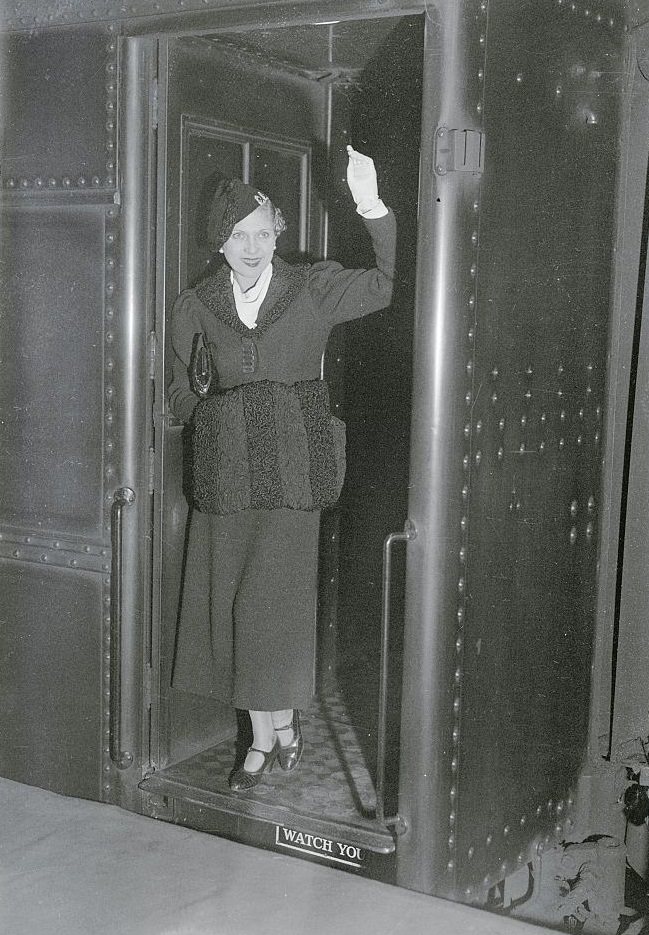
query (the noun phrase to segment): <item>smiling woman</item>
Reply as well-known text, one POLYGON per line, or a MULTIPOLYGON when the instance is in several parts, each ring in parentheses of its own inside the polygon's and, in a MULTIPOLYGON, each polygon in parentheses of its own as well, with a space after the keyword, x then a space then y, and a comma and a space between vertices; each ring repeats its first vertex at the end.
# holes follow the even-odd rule
POLYGON ((396 242, 394 216, 380 200, 373 160, 348 147, 348 186, 373 242, 376 268, 350 270, 330 261, 292 266, 274 256, 277 237, 285 227, 283 217, 266 194, 235 177, 221 182, 215 191, 208 219, 208 241, 226 262, 217 273, 180 295, 172 319, 174 359, 170 401, 174 413, 190 424, 193 446, 193 496, 197 521, 191 523, 173 681, 175 688, 218 698, 250 713, 253 740, 243 764, 230 773, 230 788, 239 793, 253 788, 276 761, 287 773, 298 767, 304 745, 297 708, 307 707, 313 695, 314 626, 320 509, 337 501, 344 480, 344 425, 331 414, 326 383, 320 377, 321 359, 333 326, 384 308, 391 301, 396 242), (199 387, 193 376, 193 353, 200 342, 210 356, 210 379, 199 387), (207 556, 199 545, 205 514, 209 524, 207 556))

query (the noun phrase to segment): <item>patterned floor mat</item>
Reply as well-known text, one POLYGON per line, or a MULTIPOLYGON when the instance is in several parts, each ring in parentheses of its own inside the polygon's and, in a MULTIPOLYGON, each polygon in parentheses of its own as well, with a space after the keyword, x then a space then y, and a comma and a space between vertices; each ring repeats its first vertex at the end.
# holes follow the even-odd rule
MULTIPOLYGON (((289 808, 297 815, 316 815, 320 818, 363 826, 370 823, 374 815, 376 800, 373 779, 376 744, 373 730, 352 725, 345 704, 339 694, 333 694, 315 703, 302 716, 305 751, 299 768, 294 774, 286 774, 276 766, 251 793, 246 793, 246 799, 289 808)), ((163 770, 162 776, 207 791, 231 795, 227 781, 235 759, 235 740, 229 740, 163 770)))

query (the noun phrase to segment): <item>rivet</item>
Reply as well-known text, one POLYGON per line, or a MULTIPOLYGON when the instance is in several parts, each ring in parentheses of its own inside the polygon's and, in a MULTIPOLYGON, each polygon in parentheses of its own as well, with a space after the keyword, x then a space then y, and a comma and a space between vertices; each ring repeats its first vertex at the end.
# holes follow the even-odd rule
POLYGON ((542 812, 542 807, 543 806, 539 805, 536 810, 536 816, 539 817, 541 816, 542 812))
POLYGON ((470 846, 467 852, 468 859, 472 859, 474 855, 475 851, 473 846, 470 846))
POLYGON ((475 455, 475 463, 479 468, 482 458, 482 454, 480 450, 478 450, 475 455))
POLYGON ((504 457, 504 450, 501 446, 498 450, 497 455, 499 461, 502 461, 504 457))
POLYGON ((464 427, 464 435, 467 439, 470 436, 471 428, 470 424, 468 422, 464 427))
POLYGON ((483 426, 482 420, 478 420, 476 424, 476 430, 477 434, 480 434, 482 430, 483 426))
POLYGON ((547 416, 545 412, 544 411, 541 415, 541 422, 544 426, 547 420, 547 416))
POLYGON ((466 373, 470 376, 473 370, 473 366, 472 361, 468 361, 466 365, 466 373))
POLYGON ((454 701, 453 705, 453 709, 455 714, 458 714, 460 710, 461 703, 459 698, 455 698, 454 701))
POLYGON ((76 567, 77 565, 78 564, 76 559, 72 559, 69 563, 71 567, 76 567))
POLYGON ((19 549, 15 549, 12 554, 13 554, 13 557, 18 558, 21 556, 21 553, 19 549))
POLYGON ((522 442, 519 446, 519 452, 520 454, 524 454, 526 450, 526 446, 524 442, 522 442))
POLYGON ((43 553, 42 555, 41 553, 40 560, 43 562, 47 562, 48 560, 48 555, 45 553, 43 553))
POLYGON ((577 500, 573 500, 570 507, 570 512, 573 517, 577 514, 578 508, 578 502, 577 500))
POLYGON ((461 682, 461 669, 457 668, 455 671, 454 675, 454 679, 457 685, 461 682))
POLYGON ((467 527, 468 525, 468 521, 466 516, 462 516, 460 523, 461 528, 462 532, 466 532, 467 527))
POLYGON ((84 176, 80 176, 77 180, 77 184, 79 188, 82 188, 86 186, 87 182, 86 178, 84 176))
POLYGON ((107 305, 106 307, 105 314, 107 319, 110 320, 114 317, 114 309, 111 305, 107 305))
POLYGON ((498 369, 495 365, 491 372, 492 379, 496 379, 499 375, 499 371, 498 369))
POLYGON ((71 185, 71 179, 68 177, 63 177, 62 180, 62 185, 68 189, 71 185))
POLYGON ((523 73, 521 73, 519 72, 516 77, 516 79, 517 83, 522 84, 524 79, 523 73))
POLYGON ((510 831, 511 830, 509 825, 505 825, 503 829, 503 834, 506 838, 509 835, 510 831))
POLYGON ((476 106, 476 112, 481 115, 483 108, 482 102, 479 101, 476 106))
POLYGON ((462 489, 462 497, 465 502, 468 498, 469 490, 468 485, 465 484, 462 489))
POLYGON ((484 78, 484 69, 482 68, 481 67, 478 71, 478 78, 481 82, 484 78))
POLYGON ((468 339, 469 341, 473 341, 475 336, 475 328, 471 327, 468 332, 468 339))
POLYGON ((594 437, 594 441, 596 445, 598 444, 600 439, 600 435, 599 431, 596 431, 594 437))
POLYGON ((457 790, 455 786, 451 786, 449 793, 449 796, 451 800, 455 799, 457 795, 457 790))
POLYGON ((458 608, 456 616, 457 616, 458 624, 462 626, 464 619, 464 611, 462 607, 458 608))
POLYGON ((472 399, 472 394, 470 391, 466 393, 465 398, 465 402, 467 406, 471 405, 472 399))
POLYGON ((451 767, 452 771, 457 771, 458 765, 458 761, 457 757, 454 756, 451 761, 451 767))
POLYGON ((520 420, 521 426, 521 427, 525 428, 527 423, 527 417, 524 413, 524 415, 522 415, 520 420))
POLYGON ((476 278, 475 277, 477 273, 477 266, 475 263, 471 265, 470 270, 470 274, 472 278, 476 278))
POLYGON ((589 395, 592 393, 592 388, 589 384, 586 388, 586 394, 589 395))
POLYGON ((588 504, 587 505, 589 514, 593 512, 595 507, 595 500, 593 496, 591 495, 588 500, 588 504))
POLYGON ((483 46, 485 45, 486 38, 485 34, 480 34, 479 41, 480 45, 483 46))
POLYGON ((492 404, 496 404, 498 400, 498 396, 496 392, 493 392, 491 396, 491 400, 492 404))
POLYGON ((111 358, 107 358, 105 364, 106 369, 110 371, 114 368, 114 363, 112 359, 111 358))
POLYGON ((463 644, 462 637, 458 636, 456 640, 456 650, 458 653, 461 651, 463 644))
POLYGON ((472 295, 469 297, 468 304, 469 306, 472 310, 475 306, 475 297, 476 296, 472 295))
POLYGON ((586 527, 586 535, 589 540, 592 538, 594 527, 592 522, 589 522, 586 527))
MULTIPOLYGON (((452 738, 454 743, 457 743, 459 736, 459 730, 456 725, 453 729, 452 734, 452 738)), ((450 816, 454 817, 452 812, 450 816)))
POLYGON ((453 860, 449 860, 447 864, 447 869, 448 871, 452 871, 454 869, 455 865, 453 860))
POLYGON ((506 423, 506 421, 504 417, 500 417, 502 418, 499 421, 499 429, 502 433, 504 431, 506 423))
POLYGON ((466 558, 466 549, 463 545, 460 549, 459 554, 459 558, 461 563, 464 563, 466 558))
POLYGON ((560 437, 558 445, 559 449, 563 449, 565 446, 565 439, 562 437, 560 437))
POLYGON ((478 242, 478 232, 474 230, 472 233, 471 237, 471 241, 474 246, 476 246, 478 242))
POLYGON ((529 389, 525 392, 524 397, 525 399, 529 401, 532 397, 532 394, 530 390, 529 389))
POLYGON ((478 200, 475 200, 473 203, 473 208, 474 212, 477 212, 479 209, 480 205, 478 200))
POLYGON ((470 460, 468 455, 464 455, 463 460, 463 468, 465 471, 468 470, 470 460))
POLYGON ((561 410, 560 414, 560 418, 561 422, 565 422, 566 418, 566 414, 565 410, 561 410))
POLYGON ((571 546, 575 544, 577 540, 577 531, 576 527, 573 526, 570 531, 570 533, 569 538, 571 546))
POLYGON ((577 437, 576 441, 578 446, 580 446, 582 443, 582 436, 581 434, 577 437))
POLYGON ((37 177, 34 181, 34 185, 38 188, 42 188, 43 184, 43 180, 41 177, 37 177))
POLYGON ((30 180, 26 178, 24 178, 20 180, 20 184, 22 188, 26 188, 30 187, 30 180))
POLYGON ((524 814, 520 819, 520 824, 522 828, 526 823, 526 817, 524 814))

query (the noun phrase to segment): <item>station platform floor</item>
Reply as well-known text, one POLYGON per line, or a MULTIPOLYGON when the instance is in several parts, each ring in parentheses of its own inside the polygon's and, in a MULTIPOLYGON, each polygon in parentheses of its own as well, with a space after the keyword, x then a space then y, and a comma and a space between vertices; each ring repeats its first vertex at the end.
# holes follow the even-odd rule
POLYGON ((548 929, 415 893, 287 856, 264 851, 206 834, 133 814, 113 806, 62 796, 7 780, 0 780, 0 931, 6 935, 255 935, 475 935, 539 935, 548 929))

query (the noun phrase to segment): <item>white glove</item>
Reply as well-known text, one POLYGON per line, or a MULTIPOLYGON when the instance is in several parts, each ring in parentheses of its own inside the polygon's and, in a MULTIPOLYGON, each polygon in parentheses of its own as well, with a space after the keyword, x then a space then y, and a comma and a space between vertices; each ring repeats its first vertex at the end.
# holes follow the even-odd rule
POLYGON ((347 145, 347 151, 348 155, 347 182, 351 193, 357 206, 357 212, 363 216, 372 218, 382 216, 387 213, 387 209, 379 197, 376 170, 372 159, 354 150, 351 145, 347 145))

